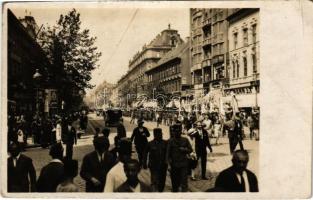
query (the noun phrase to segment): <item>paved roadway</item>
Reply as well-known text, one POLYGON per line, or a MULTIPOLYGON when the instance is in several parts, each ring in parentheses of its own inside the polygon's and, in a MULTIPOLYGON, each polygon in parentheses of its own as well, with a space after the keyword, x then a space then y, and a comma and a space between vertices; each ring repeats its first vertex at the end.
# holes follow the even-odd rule
MULTIPOLYGON (((210 180, 189 181, 189 190, 193 192, 204 191, 214 186, 215 179, 219 172, 231 165, 231 157, 229 153, 228 138, 220 138, 220 145, 213 145, 213 153, 208 155, 207 172, 207 176, 210 177, 210 180)), ((89 121, 86 133, 82 138, 78 140, 78 144, 74 148, 73 159, 77 159, 80 166, 84 155, 92 151, 93 151, 92 139, 96 127, 103 128, 104 126, 104 122, 102 118, 97 116, 94 114, 89 114, 89 121)), ((46 165, 51 159, 48 154, 48 149, 36 148, 30 148, 24 153, 32 158, 38 177, 41 169, 44 165, 46 165)), ((244 140, 244 147, 248 150, 250 157, 248 168, 258 175, 259 155, 258 148, 259 150, 259 142, 254 140, 244 140)), ((124 116, 124 125, 127 131, 127 136, 130 137, 132 131, 136 125, 129 123, 130 119, 124 116)), ((139 178, 146 183, 150 183, 150 174, 149 170, 141 170, 139 178)), ((83 192, 85 187, 84 182, 79 175, 75 178, 75 182, 80 186, 80 191, 83 192)), ((148 128, 151 134, 150 141, 153 137, 152 130, 156 127, 156 123, 152 122, 146 122, 144 125, 148 128)), ((166 180, 165 192, 170 192, 171 188, 171 183, 169 173, 166 180)), ((113 142, 116 135, 116 128, 111 128, 111 133, 109 137, 111 145, 113 142)), ((164 139, 169 139, 169 127, 161 125, 164 133, 164 139)), ((134 153, 133 157, 137 157, 135 153, 134 153)))

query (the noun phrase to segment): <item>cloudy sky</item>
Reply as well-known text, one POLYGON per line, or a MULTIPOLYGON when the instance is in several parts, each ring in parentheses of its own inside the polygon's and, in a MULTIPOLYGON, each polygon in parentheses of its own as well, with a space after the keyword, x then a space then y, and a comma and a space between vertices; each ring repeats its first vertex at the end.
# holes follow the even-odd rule
POLYGON ((81 14, 82 28, 90 29, 91 35, 97 37, 96 45, 102 53, 99 63, 100 67, 93 71, 91 83, 96 85, 105 80, 114 84, 127 70, 128 66, 128 62, 136 52, 140 50, 145 43, 149 43, 158 33, 167 28, 170 22, 172 28, 177 30, 183 39, 189 35, 189 10, 185 8, 169 8, 129 7, 125 6, 117 8, 113 6, 108 6, 105 4, 79 4, 71 5, 73 4, 46 6, 31 4, 16 5, 9 7, 17 17, 24 17, 26 12, 31 14, 35 19, 39 27, 43 24, 47 24, 51 25, 55 24, 60 15, 68 13, 73 7, 81 14))

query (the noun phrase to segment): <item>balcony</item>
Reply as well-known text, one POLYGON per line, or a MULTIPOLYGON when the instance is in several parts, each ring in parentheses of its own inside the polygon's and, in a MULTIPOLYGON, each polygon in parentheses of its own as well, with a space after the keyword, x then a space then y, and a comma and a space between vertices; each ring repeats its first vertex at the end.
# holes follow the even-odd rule
POLYGON ((208 19, 203 20, 202 25, 205 26, 209 26, 210 25, 212 20, 210 19, 212 18, 208 18, 208 19))
POLYGON ((200 63, 198 64, 196 64, 191 67, 191 71, 193 72, 197 70, 201 70, 202 68, 200 63))
POLYGON ((202 62, 202 67, 206 67, 211 66, 211 62, 209 58, 205 58, 202 62))
POLYGON ((212 41, 212 38, 210 37, 206 38, 203 40, 203 46, 211 45, 212 41))

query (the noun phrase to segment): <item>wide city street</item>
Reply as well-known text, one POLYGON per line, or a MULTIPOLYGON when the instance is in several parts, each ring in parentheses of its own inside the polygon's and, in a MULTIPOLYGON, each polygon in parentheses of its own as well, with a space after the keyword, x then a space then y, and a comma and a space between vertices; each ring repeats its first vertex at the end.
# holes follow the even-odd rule
MULTIPOLYGON (((229 150, 228 138, 226 137, 220 139, 220 145, 212 145, 213 153, 208 153, 207 170, 207 176, 211 179, 205 180, 189 181, 189 191, 195 192, 200 191, 204 191, 214 186, 215 179, 219 172, 228 167, 231 166, 231 157, 229 150)), ((81 165, 84 155, 94 150, 92 144, 93 136, 96 127, 102 129, 104 126, 103 118, 92 113, 88 115, 89 120, 86 134, 81 137, 78 141, 78 144, 74 148, 73 159, 77 159, 81 165)), ((36 169, 37 177, 39 176, 41 168, 48 163, 51 159, 49 155, 49 150, 37 147, 35 148, 28 148, 25 154, 33 159, 33 163, 36 169)), ((250 160, 247 168, 253 171, 258 177, 258 166, 259 142, 254 140, 247 139, 243 141, 245 149, 249 151, 250 160)), ((134 124, 130 124, 130 119, 124 116, 124 125, 127 131, 127 137, 130 137, 132 132, 136 125, 134 124)), ((140 180, 146 183, 150 184, 150 174, 149 170, 142 169, 140 173, 140 180)), ((156 122, 147 122, 143 125, 148 128, 151 134, 149 140, 153 139, 153 130, 156 126, 156 122)), ((75 182, 80 186, 80 191, 84 193, 85 183, 79 175, 75 178, 75 182)), ((112 149, 116 133, 116 128, 110 128, 111 132, 109 137, 111 146, 112 149)), ((169 139, 169 127, 161 125, 163 132, 163 139, 169 139)), ((165 192, 170 192, 171 186, 171 180, 168 172, 166 183, 165 192)), ((132 157, 137 158, 136 153, 134 152, 132 157)), ((73 124, 77 127, 77 122, 73 124)), ((212 140, 211 144, 213 144, 212 140)), ((239 148, 238 144, 237 148, 239 148)))

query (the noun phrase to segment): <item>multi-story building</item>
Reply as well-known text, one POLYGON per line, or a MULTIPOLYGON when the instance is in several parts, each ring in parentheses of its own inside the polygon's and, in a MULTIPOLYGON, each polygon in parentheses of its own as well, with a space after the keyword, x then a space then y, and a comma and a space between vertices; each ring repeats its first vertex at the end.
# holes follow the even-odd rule
MULTIPOLYGON (((8 15, 8 38, 7 42, 8 48, 8 86, 7 88, 8 92, 8 110, 9 114, 19 114, 30 115, 31 113, 35 113, 36 103, 37 101, 38 111, 42 114, 45 110, 45 96, 44 89, 49 85, 48 74, 48 70, 51 66, 51 65, 40 45, 36 42, 35 35, 30 33, 30 29, 24 26, 9 9, 7 13, 8 15), (37 70, 37 68, 44 79, 36 86, 33 76, 37 70)), ((28 17, 32 19, 33 23, 35 23, 33 18, 28 17)))
POLYGON ((191 68, 192 80, 194 87, 194 93, 196 98, 207 94, 209 91, 217 89, 221 90, 223 84, 227 75, 226 71, 227 55, 228 24, 226 18, 228 15, 228 9, 200 9, 190 9, 191 43, 191 62, 192 64, 191 68))
POLYGON ((259 92, 259 72, 260 68, 259 59, 259 9, 238 9, 233 11, 233 13, 229 15, 227 19, 229 23, 228 35, 229 43, 229 87, 225 88, 225 93, 229 99, 230 94, 235 94, 238 101, 239 107, 250 108, 258 105, 257 100, 259 92))
POLYGON ((179 43, 183 41, 182 40, 177 30, 171 29, 170 24, 167 29, 164 30, 153 39, 149 44, 144 46, 140 52, 137 52, 129 62, 129 67, 127 72, 118 82, 118 86, 119 94, 124 98, 128 98, 124 95, 133 95, 137 97, 143 95, 147 94, 149 89, 147 84, 148 80, 146 73, 146 71, 152 68, 161 58, 165 54, 173 48, 179 43))
POLYGON ((182 97, 186 97, 187 91, 191 85, 190 62, 190 53, 189 49, 190 45, 190 41, 188 37, 186 42, 182 42, 177 45, 177 47, 170 51, 161 58, 155 66, 147 71, 146 73, 148 77, 149 84, 149 88, 156 94, 160 92, 168 96, 182 97))

